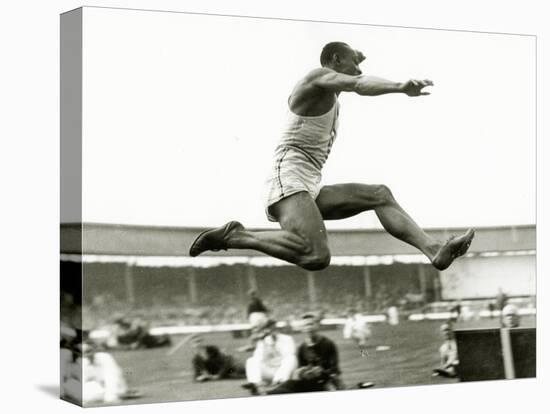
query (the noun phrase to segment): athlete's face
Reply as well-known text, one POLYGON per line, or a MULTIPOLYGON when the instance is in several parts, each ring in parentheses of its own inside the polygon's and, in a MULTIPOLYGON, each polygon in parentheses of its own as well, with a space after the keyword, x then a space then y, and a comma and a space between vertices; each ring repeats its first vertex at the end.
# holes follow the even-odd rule
POLYGON ((353 76, 359 75, 363 74, 359 66, 365 59, 365 57, 361 51, 355 50, 348 46, 347 46, 338 54, 339 60, 336 69, 338 72, 353 76))

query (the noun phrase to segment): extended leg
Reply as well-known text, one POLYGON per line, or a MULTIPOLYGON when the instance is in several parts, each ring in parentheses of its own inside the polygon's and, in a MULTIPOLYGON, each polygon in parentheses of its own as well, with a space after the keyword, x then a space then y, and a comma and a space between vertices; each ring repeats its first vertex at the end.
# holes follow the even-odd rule
POLYGON ((374 210, 386 231, 395 237, 417 248, 427 256, 437 269, 441 270, 447 268, 455 258, 465 253, 469 246, 474 235, 473 229, 461 236, 444 243, 434 239, 424 232, 396 201, 388 187, 381 185, 351 184, 341 184, 323 187, 316 201, 323 218, 328 220, 347 218, 368 210, 374 210))
POLYGON ((207 250, 232 249, 253 249, 297 265, 309 270, 319 270, 327 267, 330 261, 330 255, 327 245, 327 236, 323 220, 316 204, 306 192, 300 192, 282 200, 273 206, 271 212, 280 223, 282 230, 266 231, 255 231, 247 230, 237 222, 231 222, 221 228, 210 230, 200 235, 190 248, 190 255, 195 256, 207 250))

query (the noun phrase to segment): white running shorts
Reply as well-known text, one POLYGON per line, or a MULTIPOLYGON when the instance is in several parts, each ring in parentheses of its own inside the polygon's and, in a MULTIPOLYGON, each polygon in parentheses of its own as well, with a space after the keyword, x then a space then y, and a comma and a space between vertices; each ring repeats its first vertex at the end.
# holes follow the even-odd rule
POLYGON ((286 147, 279 152, 270 175, 266 182, 267 193, 266 202, 266 214, 269 221, 277 221, 269 212, 270 207, 279 201, 287 197, 302 191, 308 192, 315 201, 321 189, 321 170, 317 168, 309 156, 297 149, 286 147))

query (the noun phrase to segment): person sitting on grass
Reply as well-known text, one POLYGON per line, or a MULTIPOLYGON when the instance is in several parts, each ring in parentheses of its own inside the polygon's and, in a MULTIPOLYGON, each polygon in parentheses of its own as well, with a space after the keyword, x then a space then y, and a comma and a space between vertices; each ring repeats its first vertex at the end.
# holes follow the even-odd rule
POLYGON ((275 320, 267 319, 262 326, 256 327, 253 332, 253 337, 256 341, 256 346, 253 355, 246 361, 246 375, 248 382, 241 386, 249 391, 253 395, 260 395, 265 393, 266 389, 281 384, 290 379, 292 373, 297 366, 296 347, 294 340, 290 335, 280 333, 277 328, 275 320))
POLYGON ((194 349, 195 353, 192 360, 193 372, 193 379, 197 382, 202 382, 221 379, 236 379, 245 378, 245 372, 244 365, 238 361, 232 356, 223 352, 216 345, 205 345, 201 336, 195 334, 191 339, 191 345, 194 349))
POLYGON ((440 330, 444 338, 444 341, 439 350, 441 361, 441 366, 433 370, 433 376, 439 376, 449 378, 453 378, 457 377, 457 368, 459 364, 456 341, 454 337, 454 333, 452 327, 449 323, 441 324, 440 330))

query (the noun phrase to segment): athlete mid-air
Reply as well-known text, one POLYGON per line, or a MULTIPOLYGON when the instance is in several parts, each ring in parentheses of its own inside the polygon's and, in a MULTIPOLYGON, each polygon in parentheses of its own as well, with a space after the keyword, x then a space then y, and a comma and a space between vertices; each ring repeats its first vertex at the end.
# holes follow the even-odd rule
POLYGON ((262 231, 249 231, 239 222, 231 221, 221 227, 205 231, 198 236, 190 248, 190 256, 196 256, 208 250, 215 251, 223 249, 253 249, 297 265, 308 270, 320 270, 328 266, 331 258, 324 221, 348 218, 364 211, 374 210, 385 230, 393 236, 417 248, 428 257, 435 268, 442 270, 450 266, 456 258, 466 253, 474 236, 474 229, 444 242, 436 240, 423 231, 400 206, 387 186, 352 183, 320 186, 322 168, 329 154, 337 133, 339 104, 338 97, 341 92, 352 92, 365 96, 374 96, 392 93, 402 93, 412 97, 430 95, 422 89, 433 84, 430 80, 409 80, 402 83, 371 76, 362 75, 359 65, 366 57, 359 51, 342 42, 331 42, 324 47, 320 57, 321 67, 311 71, 296 84, 288 100, 289 111, 288 120, 275 154, 275 161, 268 183, 266 210, 269 220, 279 222, 282 230, 262 231))

